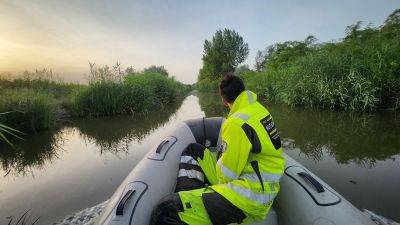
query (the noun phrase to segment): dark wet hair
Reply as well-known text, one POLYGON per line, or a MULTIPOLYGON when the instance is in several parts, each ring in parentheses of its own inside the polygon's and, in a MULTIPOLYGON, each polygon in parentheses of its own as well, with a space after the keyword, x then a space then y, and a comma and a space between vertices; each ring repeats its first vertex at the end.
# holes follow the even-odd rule
POLYGON ((227 73, 224 77, 220 83, 219 88, 220 93, 224 100, 225 100, 229 103, 233 103, 239 94, 245 90, 245 87, 243 82, 241 78, 237 76, 232 73, 227 73))

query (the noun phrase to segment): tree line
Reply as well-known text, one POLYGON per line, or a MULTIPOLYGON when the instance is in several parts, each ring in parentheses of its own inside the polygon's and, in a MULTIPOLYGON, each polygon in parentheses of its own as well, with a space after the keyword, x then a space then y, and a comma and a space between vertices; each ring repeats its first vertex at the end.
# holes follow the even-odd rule
POLYGON ((380 27, 364 26, 361 21, 345 28, 346 35, 338 41, 319 43, 316 37, 311 35, 300 41, 287 41, 270 45, 256 53, 254 69, 242 64, 249 54, 248 45, 236 31, 226 29, 217 31, 211 41, 204 41, 203 65, 199 72, 197 86, 201 90, 216 90, 218 82, 226 72, 234 72, 243 78, 248 88, 256 91, 266 101, 282 102, 290 105, 365 111, 379 109, 391 109, 398 110, 400 105, 400 8, 390 14, 380 27))

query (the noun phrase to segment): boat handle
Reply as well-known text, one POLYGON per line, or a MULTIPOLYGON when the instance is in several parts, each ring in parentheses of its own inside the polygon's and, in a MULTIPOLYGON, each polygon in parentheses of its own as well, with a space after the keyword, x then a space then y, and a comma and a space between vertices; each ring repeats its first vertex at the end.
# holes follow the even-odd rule
POLYGON ((135 190, 129 190, 124 196, 119 203, 117 207, 116 214, 117 215, 123 215, 123 211, 126 203, 129 199, 135 192, 135 190))
POLYGON ((313 177, 309 174, 305 172, 298 172, 300 173, 296 173, 303 178, 304 178, 310 182, 316 189, 318 193, 320 193, 325 191, 322 185, 313 177))
POLYGON ((170 140, 166 140, 162 141, 158 147, 157 146, 156 153, 161 153, 161 151, 164 145, 168 143, 169 141, 170 140))

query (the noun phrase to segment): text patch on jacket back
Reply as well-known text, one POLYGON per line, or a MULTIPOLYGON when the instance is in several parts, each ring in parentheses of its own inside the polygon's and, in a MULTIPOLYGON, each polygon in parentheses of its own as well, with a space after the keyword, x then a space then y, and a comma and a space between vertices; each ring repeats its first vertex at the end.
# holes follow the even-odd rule
POLYGON ((268 134, 270 138, 272 143, 277 151, 281 146, 281 142, 279 134, 277 130, 274 122, 271 115, 268 115, 260 121, 268 134))

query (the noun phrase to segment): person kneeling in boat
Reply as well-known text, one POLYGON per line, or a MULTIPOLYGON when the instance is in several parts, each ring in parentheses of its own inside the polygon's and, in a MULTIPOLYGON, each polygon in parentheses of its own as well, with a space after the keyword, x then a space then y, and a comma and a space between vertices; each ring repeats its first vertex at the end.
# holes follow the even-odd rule
POLYGON ((265 218, 280 188, 279 182, 284 169, 284 159, 282 152, 280 137, 270 114, 257 100, 257 95, 250 91, 246 90, 242 80, 233 74, 227 74, 221 82, 219 88, 224 105, 228 106, 230 110, 227 120, 222 124, 222 143, 216 156, 208 148, 196 143, 192 143, 183 151, 180 162, 176 188, 176 192, 163 198, 153 212, 151 224, 236 224, 257 222, 265 218))

